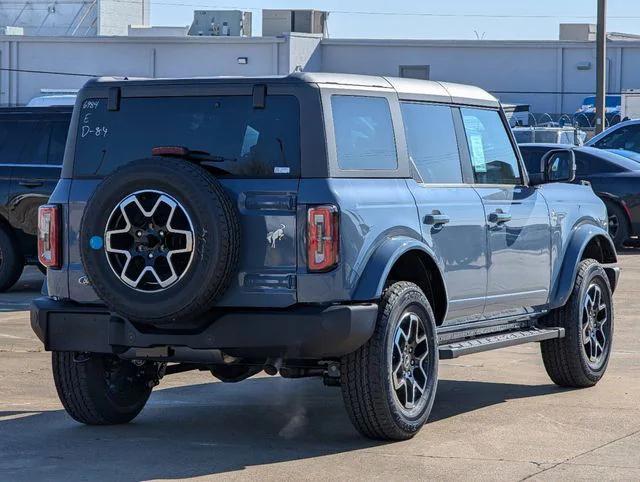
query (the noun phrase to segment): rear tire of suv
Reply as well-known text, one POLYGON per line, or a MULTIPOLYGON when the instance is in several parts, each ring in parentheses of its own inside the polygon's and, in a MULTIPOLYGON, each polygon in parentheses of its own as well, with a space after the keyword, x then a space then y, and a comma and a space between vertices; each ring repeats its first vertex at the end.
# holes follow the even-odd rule
POLYGON ((0 293, 9 289, 19 280, 24 268, 24 259, 21 253, 18 245, 11 231, 5 225, 0 225, 0 293))
POLYGON ((545 326, 554 327, 565 327, 565 338, 541 341, 541 352, 545 368, 552 381, 562 387, 582 388, 594 386, 603 376, 607 368, 612 347, 612 339, 614 331, 614 319, 611 288, 606 273, 598 262, 592 259, 587 259, 580 262, 573 291, 566 305, 551 312, 543 321, 545 326))
POLYGON ((425 295, 417 285, 409 282, 397 282, 386 289, 380 304, 378 318, 374 333, 367 343, 355 352, 343 357, 341 365, 341 383, 343 396, 348 414, 356 429, 366 437, 382 440, 405 440, 414 436, 426 422, 433 405, 437 386, 438 358, 436 332, 433 311, 425 295))
POLYGON ((213 175, 201 167, 188 161, 166 158, 151 158, 132 162, 114 172, 99 185, 87 204, 80 230, 80 250, 83 266, 95 291, 111 310, 133 321, 154 325, 183 325, 194 321, 214 305, 225 292, 232 281, 238 264, 241 234, 237 212, 221 185, 213 175))
POLYGON ((53 377, 59 398, 68 414, 78 422, 90 425, 110 425, 127 423, 136 417, 144 407, 152 390, 149 378, 145 375, 143 367, 128 361, 121 360, 114 356, 77 354, 69 352, 52 352, 53 377))

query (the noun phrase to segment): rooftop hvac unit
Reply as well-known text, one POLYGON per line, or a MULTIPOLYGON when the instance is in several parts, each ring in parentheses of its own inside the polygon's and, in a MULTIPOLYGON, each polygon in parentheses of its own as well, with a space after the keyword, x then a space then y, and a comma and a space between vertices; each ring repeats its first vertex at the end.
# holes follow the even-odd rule
POLYGON ((188 36, 251 36, 252 14, 249 12, 245 12, 237 10, 226 10, 222 11, 206 10, 196 10, 194 13, 194 20, 188 32, 188 36))
POLYGON ((291 32, 315 34, 324 34, 325 30, 328 13, 324 11, 310 10, 276 10, 268 9, 263 11, 263 36, 276 36, 291 32))

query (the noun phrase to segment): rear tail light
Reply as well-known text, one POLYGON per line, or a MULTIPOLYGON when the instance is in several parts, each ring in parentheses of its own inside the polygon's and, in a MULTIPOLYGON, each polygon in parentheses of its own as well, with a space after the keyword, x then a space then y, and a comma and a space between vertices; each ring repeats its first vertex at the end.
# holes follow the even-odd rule
POLYGON ((308 269, 315 272, 323 271, 327 271, 335 267, 338 263, 339 247, 339 216, 337 207, 332 205, 322 205, 308 208, 307 227, 307 247, 308 269))
POLYGON ((38 257, 41 264, 49 268, 59 268, 61 260, 60 217, 60 208, 56 205, 44 205, 39 208, 38 217, 38 257))

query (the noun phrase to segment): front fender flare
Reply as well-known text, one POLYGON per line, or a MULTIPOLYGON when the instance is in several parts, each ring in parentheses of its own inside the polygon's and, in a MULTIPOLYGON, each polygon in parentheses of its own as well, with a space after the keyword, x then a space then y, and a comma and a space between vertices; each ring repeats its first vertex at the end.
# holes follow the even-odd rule
MULTIPOLYGON (((567 301, 571 295, 577 274, 579 264, 587 246, 594 238, 599 238, 600 242, 605 242, 611 253, 616 253, 615 248, 607 232, 601 227, 591 224, 583 224, 576 228, 572 233, 571 238, 565 251, 560 270, 556 278, 552 284, 553 288, 551 293, 549 307, 553 309, 563 306, 567 301)), ((613 259, 607 262, 616 262, 615 255, 613 259)))
POLYGON ((368 301, 380 298, 384 289, 385 282, 390 272, 394 265, 400 257, 410 251, 415 250, 420 251, 428 256, 433 262, 438 269, 440 278, 443 282, 443 284, 446 296, 446 287, 441 265, 438 261, 432 250, 424 243, 416 239, 404 236, 397 236, 399 237, 388 238, 376 249, 369 259, 361 275, 353 296, 354 301, 368 301))

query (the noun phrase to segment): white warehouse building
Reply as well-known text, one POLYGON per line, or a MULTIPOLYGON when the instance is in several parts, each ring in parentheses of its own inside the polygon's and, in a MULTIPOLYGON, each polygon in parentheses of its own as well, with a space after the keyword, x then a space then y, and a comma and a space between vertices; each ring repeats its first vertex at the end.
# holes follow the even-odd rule
MULTIPOLYGON (((71 89, 81 87, 88 77, 79 74, 103 76, 156 77, 283 75, 297 70, 410 76, 477 85, 495 94, 502 102, 530 104, 532 112, 573 113, 584 98, 595 92, 595 44, 592 40, 524 41, 403 40, 343 39, 325 38, 320 34, 289 33, 275 37, 166 37, 110 36, 82 37, 0 36, 0 105, 22 105, 45 89, 71 89)), ((623 37, 608 43, 608 87, 611 93, 640 87, 640 40, 623 37)))
POLYGON ((11 33, 19 33, 30 36, 70 36, 74 37, 95 36, 127 35, 127 25, 132 24, 149 25, 150 0, 65 0, 61 1, 51 0, 0 0, 0 28, 5 28, 11 33))

